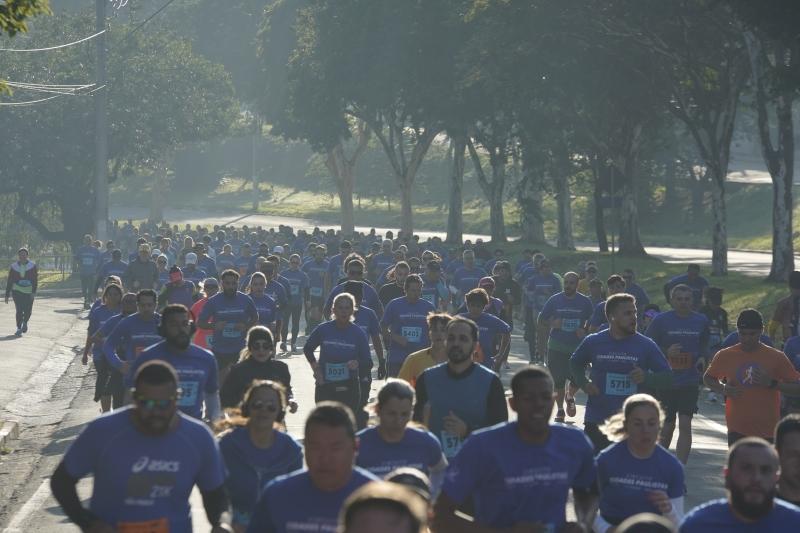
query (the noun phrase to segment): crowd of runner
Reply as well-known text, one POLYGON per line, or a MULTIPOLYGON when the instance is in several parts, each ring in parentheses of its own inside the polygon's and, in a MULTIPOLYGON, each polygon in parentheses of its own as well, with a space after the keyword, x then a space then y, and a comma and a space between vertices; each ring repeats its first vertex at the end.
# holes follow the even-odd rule
MULTIPOLYGON (((87 532, 191 532, 189 493, 198 486, 212 531, 263 532, 338 531, 354 532, 747 531, 800 531, 800 414, 800 272, 792 273, 788 294, 766 326, 758 310, 743 309, 730 332, 721 289, 709 286, 696 264, 663 285, 669 310, 652 304, 630 268, 601 280, 596 263, 585 262, 562 274, 536 249, 514 259, 478 240, 453 251, 439 239, 371 232, 344 239, 334 230, 294 231, 290 228, 139 226, 115 223, 113 238, 104 244, 87 235, 74 255, 89 321, 82 361, 96 368, 95 399, 106 414, 89 423, 65 455, 51 479, 53 493, 70 520, 87 532), (729 449, 724 475, 727 497, 686 510, 684 469, 692 450, 692 422, 704 386, 710 401, 725 401, 729 449), (285 419, 299 408, 286 358, 296 355, 305 359, 315 381, 314 402, 300 443, 286 433, 285 419), (515 323, 524 336, 529 364, 513 373, 508 393, 503 385, 515 323), (78 499, 76 483, 89 474, 95 478, 89 508, 78 499), (587 395, 582 431, 573 426, 579 389, 587 395), (385 380, 372 406, 369 394, 373 379, 385 380)), ((23 248, 9 272, 6 294, 16 305, 17 336, 26 333, 37 288, 37 266, 23 248)))

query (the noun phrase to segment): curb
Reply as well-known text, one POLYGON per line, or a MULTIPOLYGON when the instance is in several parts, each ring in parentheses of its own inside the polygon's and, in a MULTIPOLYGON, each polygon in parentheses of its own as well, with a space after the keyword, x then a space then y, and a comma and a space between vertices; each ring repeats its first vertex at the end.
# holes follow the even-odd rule
POLYGON ((5 449, 9 441, 15 439, 19 439, 19 423, 14 420, 7 420, 9 421, 0 422, 0 452, 5 449))

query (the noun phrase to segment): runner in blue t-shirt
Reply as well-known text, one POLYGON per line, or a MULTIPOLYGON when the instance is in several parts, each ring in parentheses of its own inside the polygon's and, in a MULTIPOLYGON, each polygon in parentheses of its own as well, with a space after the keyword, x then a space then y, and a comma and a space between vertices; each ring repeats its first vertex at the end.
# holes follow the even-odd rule
POLYGON ((657 395, 667 414, 662 432, 661 445, 668 449, 671 443, 676 424, 675 419, 677 414, 679 433, 675 453, 682 463, 686 464, 691 450, 692 436, 691 420, 697 411, 697 402, 699 395, 699 383, 709 358, 709 321, 705 315, 692 311, 692 292, 690 287, 681 284, 673 287, 671 295, 672 310, 657 315, 651 322, 645 334, 653 340, 666 355, 673 372, 673 382, 672 387, 659 391, 657 395))
POLYGON ((83 245, 77 249, 74 255, 74 259, 78 266, 81 284, 81 289, 84 301, 83 308, 88 309, 95 296, 93 289, 96 291, 95 281, 97 273, 101 265, 101 251, 93 245, 93 240, 92 235, 88 234, 83 237, 83 245))
POLYGON ((110 261, 102 265, 97 272, 96 280, 94 286, 94 292, 96 292, 109 276, 116 276, 121 279, 127 270, 129 264, 123 261, 122 260, 122 252, 118 249, 112 250, 112 252, 110 261))
POLYGON ((69 519, 84 531, 138 531, 184 533, 192 533, 189 497, 195 485, 200 489, 212 533, 230 531, 229 526, 221 524, 229 503, 224 488, 225 473, 220 453, 213 435, 204 424, 178 412, 176 402, 178 392, 176 371, 163 361, 152 361, 140 368, 135 378, 134 405, 102 416, 91 422, 71 445, 49 482, 54 495, 69 519), (81 505, 75 486, 80 479, 91 474, 93 478, 92 496, 88 510, 81 505))
POLYGON ((379 421, 377 426, 365 429, 358 433, 359 441, 359 451, 356 464, 382 478, 397 468, 404 467, 416 468, 430 477, 434 498, 441 486, 447 461, 443 454, 439 440, 431 433, 421 428, 407 427, 413 413, 414 389, 404 380, 389 380, 380 390, 377 397, 376 412, 379 421))
POLYGON ((479 343, 482 359, 481 364, 494 371, 499 373, 500 361, 495 359, 495 354, 504 354, 510 342, 511 327, 507 323, 495 316, 484 311, 489 302, 489 296, 483 288, 470 290, 465 297, 468 313, 462 315, 472 320, 478 326, 479 334, 479 343))
POLYGON ((224 381, 230 366, 238 360, 241 351, 245 345, 245 333, 258 322, 258 313, 252 299, 247 295, 238 291, 239 277, 238 272, 231 270, 226 270, 221 276, 222 291, 209 298, 203 308, 198 319, 198 327, 207 330, 213 330, 213 352, 219 367, 220 383, 224 381))
POLYGON ((265 276, 260 272, 256 272, 250 277, 250 281, 247 289, 247 293, 253 301, 258 314, 258 322, 269 329, 273 333, 273 338, 277 338, 278 334, 278 306, 276 301, 273 297, 266 293, 267 281, 265 276))
POLYGON ((234 527, 243 529, 247 527, 258 500, 269 482, 275 478, 301 469, 303 465, 302 447, 293 438, 278 429, 278 424, 282 422, 287 409, 286 389, 279 382, 255 379, 244 393, 241 410, 243 421, 229 421, 227 430, 220 435, 219 444, 227 471, 226 486, 232 502, 234 527))
POLYGON ((303 307, 303 303, 308 300, 310 293, 310 280, 308 275, 300 269, 301 265, 301 257, 297 254, 290 255, 290 268, 283 271, 283 276, 288 280, 289 284, 288 304, 287 308, 284 312, 284 318, 281 335, 285 342, 287 337, 290 319, 292 323, 292 333, 290 345, 293 353, 296 349, 296 341, 299 333, 300 319, 303 307))
POLYGON ((429 345, 428 334, 428 314, 437 312, 430 302, 421 298, 422 290, 422 279, 416 274, 411 274, 406 279, 404 286, 406 295, 393 300, 387 305, 381 320, 384 340, 389 349, 389 355, 387 359, 387 376, 396 377, 408 354, 421 350, 429 345))
POLYGON ((587 336, 576 349, 570 360, 574 383, 588 394, 584 423, 584 430, 592 441, 598 453, 611 443, 600 431, 599 427, 607 418, 618 411, 626 398, 641 391, 640 387, 644 386, 661 390, 672 385, 672 372, 664 355, 653 341, 637 332, 637 314, 633 296, 623 293, 611 296, 606 302, 606 313, 610 325, 609 329, 587 336), (586 365, 591 365, 590 380, 586 379, 585 370, 586 365))
POLYGON ((511 382, 512 396, 508 403, 517 414, 517 421, 499 424, 473 433, 467 440, 448 468, 442 490, 434 511, 434 529, 445 533, 466 531, 469 526, 519 531, 560 531, 567 524, 566 509, 570 488, 573 492, 575 512, 579 524, 572 525, 590 531, 597 502, 596 485, 596 467, 590 442, 579 430, 549 422, 554 403, 554 384, 548 370, 537 366, 530 366, 517 372, 511 382), (470 524, 455 512, 460 506, 470 500, 474 503, 474 524, 470 524))
MULTIPOLYGON (((593 333, 608 328, 608 323, 605 314, 605 299, 595 305, 592 315, 588 322, 588 332, 593 333)), ((607 291, 609 296, 620 293, 626 292, 626 282, 621 276, 614 274, 609 277, 606 282, 607 291)), ((637 305, 637 313, 640 311, 637 305)))
POLYGON ((546 353, 548 336, 550 328, 548 323, 538 324, 538 317, 550 297, 562 291, 562 282, 552 271, 551 264, 546 258, 539 263, 539 269, 522 284, 525 324, 524 336, 529 348, 530 362, 543 362, 546 353))
POLYGON ((465 250, 462 255, 463 261, 463 265, 456 269, 452 275, 451 284, 456 293, 454 300, 459 306, 467 293, 474 288, 478 287, 478 283, 480 279, 488 275, 486 271, 475 264, 475 253, 471 250, 465 250))
POLYGON ((362 283, 363 299, 363 303, 375 312, 380 319, 384 312, 384 307, 375 288, 363 279, 364 271, 364 263, 359 259, 355 259, 348 262, 347 280, 333 287, 328 296, 322 310, 324 316, 330 316, 333 299, 344 290, 344 284, 348 281, 358 281, 362 283))
POLYGON ((537 324, 550 329, 547 345, 547 366, 552 374, 556 388, 557 422, 563 422, 566 415, 573 417, 577 414, 574 397, 575 391, 573 385, 566 386, 571 379, 569 360, 572 353, 586 335, 586 323, 592 312, 592 304, 590 299, 577 291, 578 275, 573 272, 568 272, 564 275, 563 284, 564 290, 550 297, 539 313, 537 324), (566 401, 566 411, 563 409, 566 401))
POLYGON ((82 364, 87 365, 89 352, 91 349, 93 362, 96 372, 94 402, 100 401, 102 412, 107 412, 111 409, 112 395, 109 385, 112 371, 105 359, 102 349, 102 341, 95 336, 109 319, 121 312, 121 303, 123 295, 121 287, 110 283, 104 290, 101 300, 102 304, 93 308, 89 313, 89 322, 86 341, 83 353, 82 364))
POLYGON ((666 283, 663 288, 665 298, 668 302, 671 296, 671 292, 674 287, 680 284, 684 284, 690 287, 692 294, 692 309, 696 311, 700 309, 704 290, 709 286, 707 279, 700 275, 700 267, 696 264, 688 264, 686 273, 681 275, 675 276, 666 283))
MULTIPOLYGON (((382 338, 382 333, 379 321, 374 311, 362 304, 362 290, 363 284, 359 282, 346 282, 344 292, 352 295, 355 301, 356 307, 354 314, 354 323, 361 328, 371 341, 377 358, 378 364, 377 375, 378 379, 386 379, 386 363, 382 338)), ((361 406, 363 407, 368 403, 372 380, 371 372, 362 376, 360 385, 361 393, 361 406)))
POLYGON ((595 521, 594 532, 605 533, 629 517, 641 513, 653 513, 665 516, 675 525, 679 524, 683 516, 685 487, 683 466, 671 453, 657 443, 664 413, 658 401, 648 394, 637 394, 626 399, 620 412, 612 416, 601 429, 613 441, 618 441, 601 452, 597 457, 598 469, 598 483, 601 495, 598 515, 595 521))
POLYGON ((341 242, 339 247, 340 253, 334 255, 328 259, 328 267, 326 275, 326 287, 325 292, 328 293, 337 285, 339 280, 347 274, 343 269, 344 267, 344 260, 352 253, 352 244, 347 239, 341 242))
POLYGON ((180 394, 177 403, 181 412, 196 419, 202 419, 205 406, 205 418, 212 423, 219 418, 221 414, 217 363, 211 352, 191 343, 191 339, 196 329, 187 308, 179 304, 171 304, 162 311, 159 333, 163 336, 164 340, 146 349, 134 362, 131 369, 132 375, 147 361, 156 359, 168 362, 178 373, 180 394))
POLYGON ((776 485, 779 475, 779 461, 774 448, 767 442, 759 438, 749 437, 736 442, 729 450, 725 475, 726 498, 710 501, 695 508, 687 514, 680 526, 681 533, 736 533, 789 532, 800 531, 800 508, 776 498, 776 485))
POLYGON ((268 485, 261 496, 252 515, 247 533, 282 533, 316 531, 336 531, 340 511, 344 502, 350 494, 363 485, 378 478, 366 471, 354 466, 357 447, 355 432, 355 423, 352 412, 340 404, 332 402, 323 402, 310 413, 306 421, 304 439, 304 447, 307 469, 277 478, 268 485))
POLYGON ((137 312, 122 319, 106 337, 103 346, 103 351, 110 366, 120 371, 124 378, 126 385, 130 386, 132 382, 132 376, 129 372, 131 366, 136 358, 148 347, 162 340, 158 330, 160 315, 155 313, 156 303, 156 292, 152 289, 143 289, 136 295, 137 312), (124 360, 119 357, 119 353, 124 354, 124 360))
POLYGON ((316 382, 315 401, 333 400, 343 402, 357 415, 360 427, 365 425, 366 421, 361 413, 360 404, 360 384, 365 376, 370 373, 373 363, 366 334, 352 320, 356 300, 349 294, 339 294, 334 301, 334 319, 319 325, 312 333, 305 343, 304 354, 312 368, 316 382), (318 347, 320 351, 318 360, 314 354, 318 347))
POLYGON ((305 303, 306 334, 307 335, 320 323, 322 315, 322 308, 324 304, 326 287, 326 279, 329 263, 325 258, 326 249, 323 244, 315 248, 313 254, 313 260, 306 262, 301 269, 309 276, 309 286, 308 297, 305 303))

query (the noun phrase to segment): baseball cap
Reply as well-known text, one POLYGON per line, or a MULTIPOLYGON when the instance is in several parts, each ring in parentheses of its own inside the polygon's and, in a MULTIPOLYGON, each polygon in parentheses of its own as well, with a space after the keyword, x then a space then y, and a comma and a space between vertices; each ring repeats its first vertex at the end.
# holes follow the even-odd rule
POLYGON ((156 257, 160 256, 161 254, 161 250, 157 248, 156 248, 151 251, 151 256, 156 257))
POLYGON ((210 277, 205 279, 202 281, 203 288, 210 287, 219 287, 218 280, 212 277, 210 277))
POLYGON ((278 245, 273 248, 273 253, 278 254, 282 254, 284 253, 284 249, 283 246, 278 245))
POLYGON ((763 329, 763 316, 755 309, 749 308, 751 309, 744 309, 739 315, 737 319, 737 329, 748 329, 752 330, 759 329, 763 329))
POLYGON ((484 288, 489 287, 494 288, 495 284, 494 280, 490 277, 484 277, 482 278, 481 278, 478 284, 479 289, 480 288, 484 288))
POLYGON ((185 258, 185 262, 187 265, 190 264, 197 264, 197 256, 194 252, 190 252, 186 254, 185 258))

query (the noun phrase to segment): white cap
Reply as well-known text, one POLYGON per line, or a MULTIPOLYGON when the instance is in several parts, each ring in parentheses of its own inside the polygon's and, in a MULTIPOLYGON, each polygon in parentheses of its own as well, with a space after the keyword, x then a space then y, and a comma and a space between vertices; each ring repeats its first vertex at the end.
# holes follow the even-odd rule
POLYGON ((278 245, 273 248, 273 253, 279 254, 283 254, 284 253, 284 249, 283 246, 278 245))
POLYGON ((194 252, 190 252, 186 254, 185 259, 185 263, 188 264, 197 264, 197 256, 194 252))
POLYGON ((152 256, 159 257, 157 256, 161 255, 161 251, 157 248, 152 250, 151 255, 152 256))

